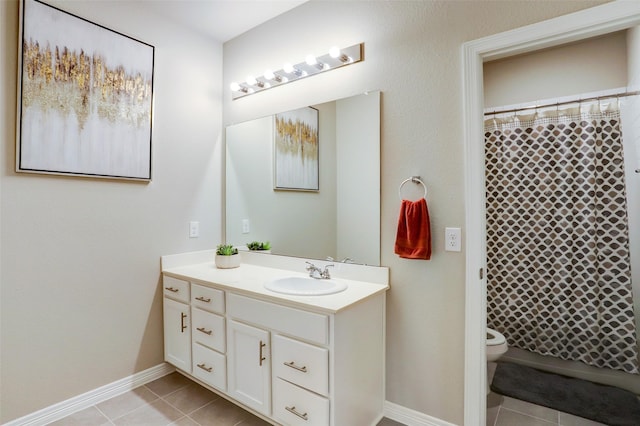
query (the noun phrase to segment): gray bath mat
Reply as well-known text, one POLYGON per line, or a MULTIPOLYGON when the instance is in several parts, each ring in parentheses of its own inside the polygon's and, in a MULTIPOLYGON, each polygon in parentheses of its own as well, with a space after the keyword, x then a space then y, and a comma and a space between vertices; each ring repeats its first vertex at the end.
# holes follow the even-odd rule
POLYGON ((499 362, 490 388, 496 393, 537 404, 599 422, 614 426, 640 426, 640 402, 635 394, 615 387, 597 384, 587 381, 558 375, 511 363, 499 362))

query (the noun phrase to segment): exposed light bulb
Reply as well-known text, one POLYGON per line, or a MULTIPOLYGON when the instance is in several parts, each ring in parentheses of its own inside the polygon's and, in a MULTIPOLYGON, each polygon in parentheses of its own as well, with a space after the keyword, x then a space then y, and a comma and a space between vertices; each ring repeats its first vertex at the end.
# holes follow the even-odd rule
POLYGON ((354 60, 352 58, 342 53, 340 49, 336 46, 332 46, 329 51, 329 55, 333 58, 338 59, 342 62, 345 63, 350 63, 354 60))
POLYGON ((362 44, 341 49, 337 46, 332 46, 327 53, 317 56, 310 54, 306 55, 303 61, 299 63, 285 62, 281 68, 274 71, 273 69, 265 69, 263 74, 253 75, 248 75, 244 81, 230 83, 232 94, 234 100, 245 95, 260 92, 265 89, 276 87, 289 82, 294 81, 355 62, 362 61, 362 44), (351 51, 355 52, 353 57, 348 56, 351 51), (360 47, 360 52, 356 51, 355 47, 360 47))

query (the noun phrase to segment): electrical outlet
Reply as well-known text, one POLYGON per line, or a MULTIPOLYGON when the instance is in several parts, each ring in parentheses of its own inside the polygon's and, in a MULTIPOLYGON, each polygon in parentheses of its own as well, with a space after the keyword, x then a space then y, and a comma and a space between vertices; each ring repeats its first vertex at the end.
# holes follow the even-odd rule
POLYGON ((249 219, 246 219, 242 220, 242 233, 244 234, 248 234, 250 231, 250 224, 249 219))
POLYGON ((191 221, 189 224, 189 237, 192 238, 198 238, 199 236, 199 222, 197 221, 191 221))
POLYGON ((445 250, 450 251, 461 252, 461 228, 445 228, 445 250))

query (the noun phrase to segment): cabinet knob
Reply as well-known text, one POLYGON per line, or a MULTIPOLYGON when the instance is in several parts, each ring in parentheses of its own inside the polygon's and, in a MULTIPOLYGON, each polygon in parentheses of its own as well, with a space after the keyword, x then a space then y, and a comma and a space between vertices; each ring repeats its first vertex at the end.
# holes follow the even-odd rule
POLYGON ((295 406, 290 407, 286 406, 285 405, 285 409, 295 415, 301 418, 306 421, 307 419, 308 421, 308 414, 306 413, 301 413, 297 411, 295 406))
POLYGON ((176 293, 177 292, 179 292, 179 289, 172 287, 165 287, 166 290, 176 293))
POLYGON ((210 298, 206 298, 201 296, 199 296, 195 298, 196 300, 206 303, 210 303, 211 301, 211 299, 210 298))
POLYGON ((203 333, 208 335, 212 335, 212 330, 207 330, 203 327, 198 327, 197 330, 203 333))

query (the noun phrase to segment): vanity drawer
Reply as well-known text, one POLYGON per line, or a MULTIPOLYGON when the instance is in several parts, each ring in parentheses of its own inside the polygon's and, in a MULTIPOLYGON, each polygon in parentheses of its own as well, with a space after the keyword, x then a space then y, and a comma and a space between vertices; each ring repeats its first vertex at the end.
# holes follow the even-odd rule
POLYGON ((249 298, 232 293, 227 293, 227 314, 232 317, 265 327, 320 344, 328 344, 328 328, 329 320, 327 315, 318 314, 284 306, 249 298))
POLYGON ((273 411, 274 417, 279 421, 286 425, 299 426, 305 425, 318 426, 324 426, 329 425, 329 411, 330 407, 329 400, 278 378, 274 381, 273 411))
POLYGON ((223 353, 225 352, 225 323, 224 318, 216 314, 204 311, 192 306, 191 310, 192 319, 192 337, 193 341, 223 353))
POLYGON ((192 360, 193 358, 192 372, 193 376, 214 387, 226 392, 226 357, 215 351, 200 345, 201 344, 193 343, 192 360))
POLYGON ((315 392, 328 397, 328 377, 329 379, 328 365, 329 361, 327 349, 318 347, 291 339, 278 335, 274 335, 272 341, 272 348, 273 370, 276 376, 315 392))
POLYGON ((167 276, 163 276, 163 291, 165 296, 185 303, 189 303, 189 282, 171 277, 167 276))
POLYGON ((211 312, 224 313, 225 308, 224 297, 224 291, 196 284, 192 284, 191 289, 191 305, 211 312))

